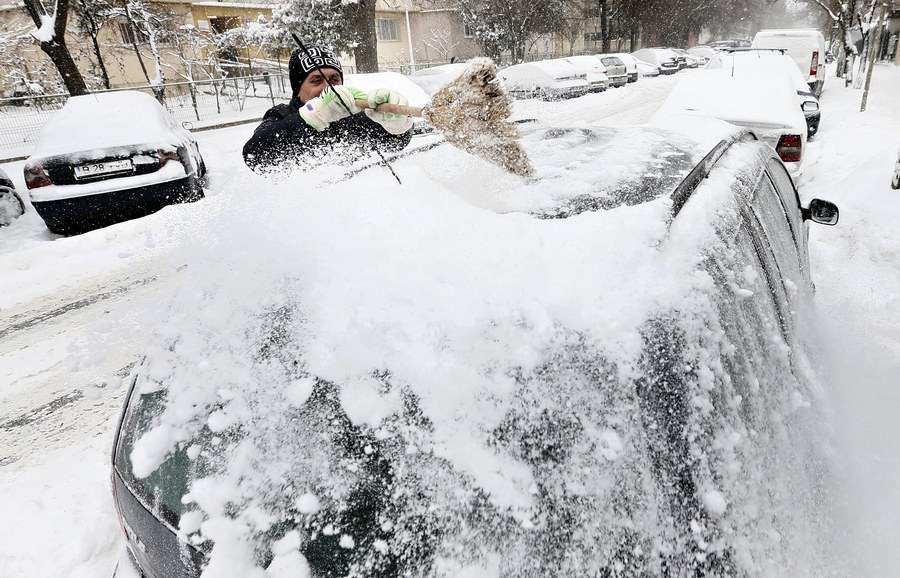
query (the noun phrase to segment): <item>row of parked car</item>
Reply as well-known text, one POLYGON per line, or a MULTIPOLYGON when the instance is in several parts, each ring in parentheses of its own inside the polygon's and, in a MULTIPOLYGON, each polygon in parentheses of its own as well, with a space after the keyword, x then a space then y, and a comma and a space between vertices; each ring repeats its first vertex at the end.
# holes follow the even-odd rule
POLYGON ((723 48, 695 47, 695 54, 709 49, 703 71, 679 82, 659 111, 660 115, 683 114, 717 118, 736 125, 752 129, 758 138, 774 148, 793 176, 800 175, 808 140, 817 133, 822 118, 818 98, 824 88, 825 72, 825 45, 822 33, 812 28, 758 31, 750 45, 723 48))
MULTIPOLYGON (((824 86, 824 36, 815 29, 796 30, 765 30, 758 32, 753 41, 733 40, 683 49, 663 47, 642 48, 629 54, 621 53, 572 56, 517 64, 501 69, 498 74, 512 97, 551 100, 572 98, 637 81, 641 77, 674 74, 681 70, 703 68, 705 73, 680 82, 662 108, 662 115, 678 113, 711 117, 753 129, 759 138, 774 148, 794 176, 799 175, 807 140, 818 132, 821 116, 818 98, 824 86)), ((463 72, 465 64, 451 64, 417 71, 409 77, 430 94, 463 72)))
MULTIPOLYGON (((816 30, 763 30, 751 42, 730 41, 685 49, 644 48, 631 53, 584 55, 518 64, 501 69, 499 75, 515 98, 565 99, 636 82, 639 78, 674 73, 687 68, 703 68, 703 72, 682 80, 660 110, 660 115, 679 113, 712 117, 753 129, 760 139, 772 145, 793 175, 799 174, 807 141, 817 133, 821 119, 818 97, 824 85, 824 38, 816 30)), ((132 91, 118 93, 75 97, 46 125, 40 142, 25 165, 25 180, 33 205, 52 233, 74 234, 152 213, 171 203, 201 199, 208 172, 192 134, 149 95, 132 91), (72 135, 80 135, 74 147, 72 135)), ((466 63, 456 63, 420 70, 407 77, 430 95, 464 71, 466 63)), ((0 227, 22 214, 26 208, 9 178, 0 171, 0 227)), ((891 185, 900 188, 900 158, 891 185)))

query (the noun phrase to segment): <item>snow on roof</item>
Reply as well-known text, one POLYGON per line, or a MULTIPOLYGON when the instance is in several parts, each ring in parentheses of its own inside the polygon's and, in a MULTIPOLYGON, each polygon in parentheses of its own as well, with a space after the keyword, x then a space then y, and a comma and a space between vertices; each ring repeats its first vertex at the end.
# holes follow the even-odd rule
POLYGON ((517 79, 532 77, 548 77, 553 79, 561 77, 570 77, 578 73, 574 65, 562 59, 554 59, 552 60, 542 60, 518 64, 507 67, 501 70, 499 74, 505 78, 519 80, 517 79))
POLYGON ((685 113, 716 118, 735 123, 787 127, 807 130, 794 85, 786 75, 776 75, 752 71, 740 76, 731 76, 723 70, 700 70, 684 78, 675 86, 657 114, 685 113))
POLYGON ((172 142, 172 132, 166 125, 165 111, 151 95, 137 91, 122 91, 70 97, 64 107, 46 123, 38 143, 32 153, 31 157, 43 157, 95 149, 159 142, 172 142))
POLYGON ((567 57, 564 59, 575 65, 581 67, 587 67, 594 70, 604 69, 605 67, 598 57, 589 55, 580 55, 576 56, 567 57))
POLYGON ((809 92, 809 86, 791 57, 776 51, 762 50, 749 50, 726 53, 719 53, 713 56, 707 65, 708 69, 720 68, 731 74, 745 74, 749 72, 761 74, 769 73, 774 74, 786 74, 794 84, 796 91, 809 92))

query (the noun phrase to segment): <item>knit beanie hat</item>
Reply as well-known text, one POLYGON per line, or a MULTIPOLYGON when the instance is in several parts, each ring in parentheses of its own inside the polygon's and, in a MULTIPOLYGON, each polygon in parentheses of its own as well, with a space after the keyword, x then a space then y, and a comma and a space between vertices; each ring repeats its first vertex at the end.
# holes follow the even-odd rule
POLYGON ((289 71, 289 77, 293 95, 296 95, 301 84, 310 73, 315 70, 317 66, 336 69, 340 74, 343 83, 343 73, 341 65, 334 52, 322 45, 308 45, 306 51, 299 49, 294 50, 290 57, 288 65, 289 71))

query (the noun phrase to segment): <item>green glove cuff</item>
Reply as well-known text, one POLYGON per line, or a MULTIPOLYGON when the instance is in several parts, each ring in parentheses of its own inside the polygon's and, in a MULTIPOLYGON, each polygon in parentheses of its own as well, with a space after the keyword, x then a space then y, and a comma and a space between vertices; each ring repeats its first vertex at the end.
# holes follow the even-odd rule
MULTIPOLYGON (((323 104, 328 105, 337 100, 337 93, 339 90, 342 94, 342 98, 346 98, 347 93, 351 94, 354 100, 357 99, 367 100, 367 95, 365 92, 358 89, 342 85, 339 85, 334 87, 337 90, 327 90, 322 94, 323 104)), ((353 107, 352 103, 347 102, 346 104, 352 109, 353 107)))

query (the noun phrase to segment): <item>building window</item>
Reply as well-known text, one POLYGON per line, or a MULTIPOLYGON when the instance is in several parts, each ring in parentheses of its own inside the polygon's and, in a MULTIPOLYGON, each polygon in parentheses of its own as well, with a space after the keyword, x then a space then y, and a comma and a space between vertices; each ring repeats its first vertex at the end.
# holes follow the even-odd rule
POLYGON ((468 22, 463 22, 463 36, 469 38, 475 37, 475 30, 473 26, 468 22))
POLYGON ((242 27, 242 20, 237 17, 227 16, 225 17, 213 17, 209 18, 209 23, 213 32, 217 34, 222 34, 232 29, 242 27))
POLYGON ((599 32, 586 32, 584 35, 585 42, 598 42, 602 41, 602 34, 599 32))
POLYGON ((130 22, 119 22, 119 28, 123 43, 129 45, 142 43, 144 40, 144 34, 130 22))
POLYGON ((383 41, 398 41, 399 39, 397 32, 396 20, 392 19, 377 19, 378 27, 378 40, 383 41))

